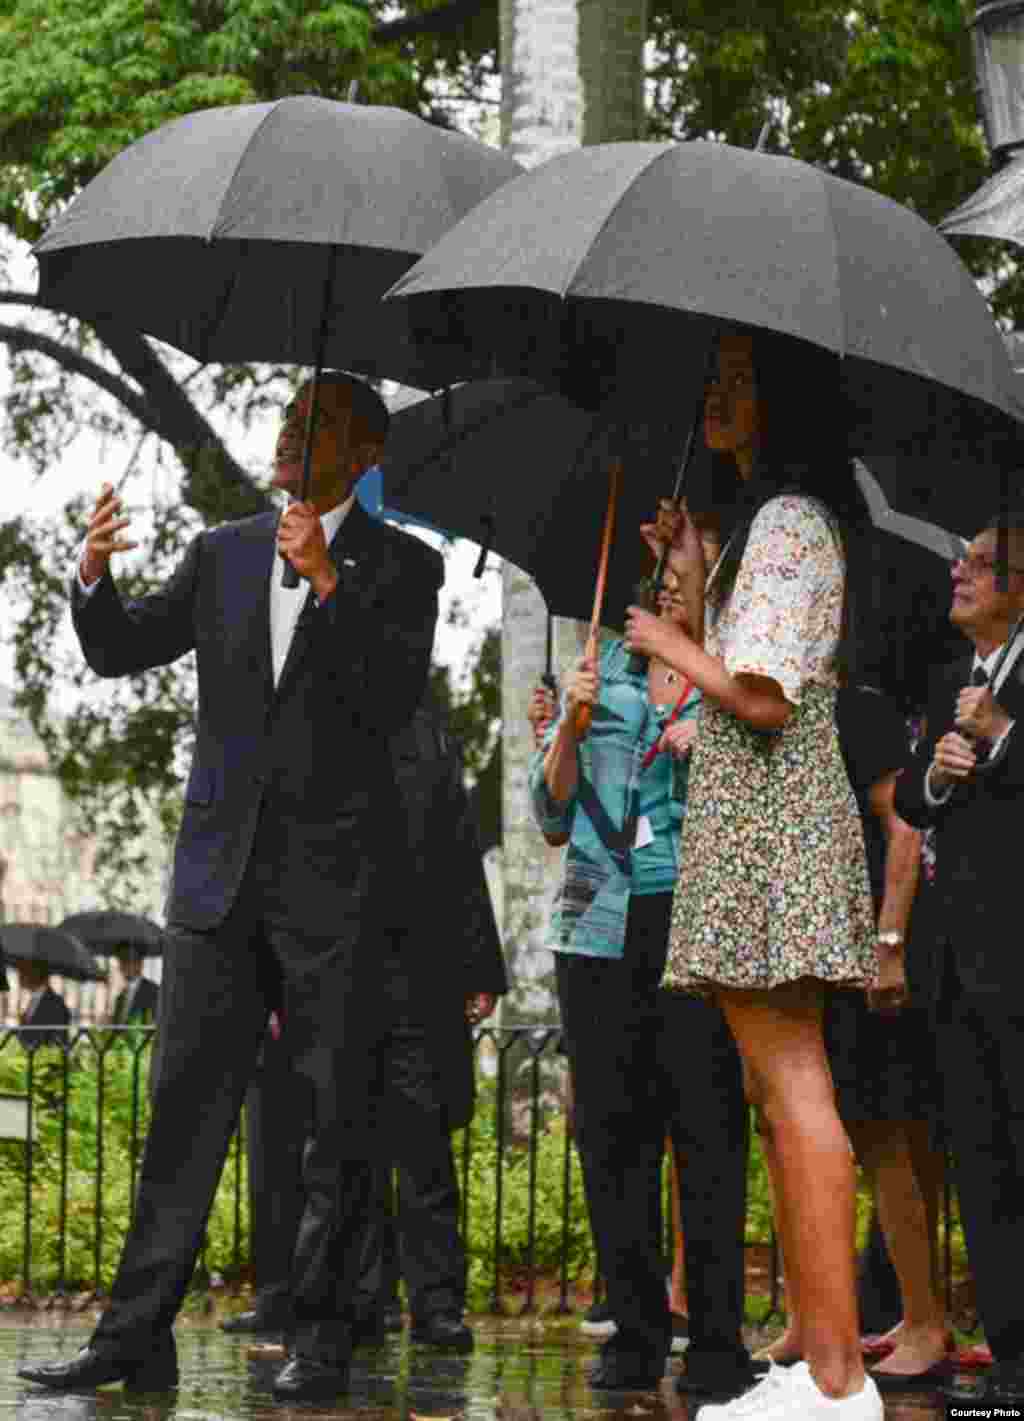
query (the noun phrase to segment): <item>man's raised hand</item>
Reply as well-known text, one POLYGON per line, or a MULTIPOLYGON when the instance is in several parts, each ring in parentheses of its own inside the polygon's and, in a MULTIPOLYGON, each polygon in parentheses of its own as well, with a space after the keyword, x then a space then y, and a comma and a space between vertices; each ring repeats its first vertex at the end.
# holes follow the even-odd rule
POLYGON ((110 483, 103 483, 89 522, 85 546, 80 565, 80 572, 84 585, 90 586, 106 573, 112 553, 132 550, 139 545, 120 536, 123 529, 130 525, 129 517, 121 517, 122 502, 110 483))

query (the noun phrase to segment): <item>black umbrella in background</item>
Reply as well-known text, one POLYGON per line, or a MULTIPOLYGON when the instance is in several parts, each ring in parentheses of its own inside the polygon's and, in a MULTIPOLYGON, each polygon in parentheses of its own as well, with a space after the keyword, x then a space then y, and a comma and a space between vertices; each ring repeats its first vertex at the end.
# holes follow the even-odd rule
MULTIPOLYGON (((472 539, 522 568, 536 581, 550 614, 588 621, 594 597, 592 552, 599 544, 608 501, 608 470, 617 458, 622 462, 616 525, 607 572, 604 624, 618 630, 640 579, 653 571, 650 555, 639 536, 639 525, 651 519, 658 497, 670 492, 687 409, 656 422, 617 423, 580 407, 529 380, 491 380, 456 387, 447 396, 410 400, 394 410, 383 468, 384 493, 389 507, 429 519, 455 535, 472 539)), ((910 701, 920 701, 929 667, 958 654, 962 639, 949 625, 951 535, 938 556, 882 526, 858 538, 851 571, 860 592, 861 658, 864 671, 910 701)), ((996 496, 998 480, 970 479, 971 469, 957 469, 960 519, 974 532, 992 511, 987 496, 996 496)), ((691 470, 689 497, 693 509, 713 510, 736 491, 713 486, 720 473, 700 443, 691 470)), ((929 461, 924 468, 904 469, 896 481, 904 491, 920 478, 945 484, 944 471, 929 461)))
POLYGON ((115 955, 125 950, 132 950, 145 957, 162 956, 164 948, 163 930, 151 920, 143 916, 116 910, 91 910, 70 915, 60 924, 60 928, 78 938, 93 952, 102 955, 115 955))
MULTIPOLYGON (((521 168, 502 152, 396 109, 340 103, 312 96, 290 96, 273 102, 208 109, 168 123, 129 146, 89 183, 33 249, 40 266, 39 296, 49 305, 85 318, 123 321, 206 362, 288 362, 315 366, 305 442, 302 499, 308 494, 311 451, 319 409, 318 378, 327 362, 366 375, 437 389, 449 380, 442 360, 424 359, 407 338, 405 311, 381 307, 382 294, 454 223, 521 168)), ((298 586, 298 574, 286 564, 284 585, 298 586)))
POLYGON ((44 964, 55 974, 80 981, 106 981, 106 974, 81 941, 63 929, 28 923, 0 924, 0 943, 8 960, 15 963, 19 960, 32 961, 44 964))

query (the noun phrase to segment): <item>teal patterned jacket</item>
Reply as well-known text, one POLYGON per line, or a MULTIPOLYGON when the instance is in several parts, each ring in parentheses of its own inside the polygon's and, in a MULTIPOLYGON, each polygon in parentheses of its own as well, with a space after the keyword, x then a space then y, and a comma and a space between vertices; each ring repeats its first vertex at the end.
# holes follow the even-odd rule
MULTIPOLYGON (((534 816, 543 833, 569 836, 564 877, 552 914, 550 945, 554 950, 605 958, 623 956, 629 900, 634 893, 672 892, 678 875, 680 837, 690 759, 679 760, 663 751, 645 771, 642 766, 646 753, 660 738, 673 706, 655 707, 648 702, 645 675, 632 675, 623 643, 618 639, 604 643, 599 660, 600 690, 589 734, 577 749, 578 785, 575 794, 563 806, 552 800, 543 773, 543 758, 565 714, 565 703, 530 762, 529 781, 534 816), (645 848, 635 848, 637 822, 646 817, 653 834, 645 848)), ((700 709, 700 692, 692 689, 677 720, 696 719, 700 709)))

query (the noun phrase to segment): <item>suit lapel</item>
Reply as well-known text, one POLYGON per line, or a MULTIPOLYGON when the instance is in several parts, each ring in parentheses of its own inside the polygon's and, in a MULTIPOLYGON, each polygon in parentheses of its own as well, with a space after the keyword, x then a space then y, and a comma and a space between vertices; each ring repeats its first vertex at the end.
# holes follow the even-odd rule
POLYGON ((276 555, 276 534, 279 514, 273 511, 239 526, 241 563, 235 583, 238 597, 242 600, 241 619, 247 629, 244 634, 251 662, 257 671, 265 700, 269 700, 273 694, 273 679, 270 625, 270 581, 275 562, 281 564, 276 555))

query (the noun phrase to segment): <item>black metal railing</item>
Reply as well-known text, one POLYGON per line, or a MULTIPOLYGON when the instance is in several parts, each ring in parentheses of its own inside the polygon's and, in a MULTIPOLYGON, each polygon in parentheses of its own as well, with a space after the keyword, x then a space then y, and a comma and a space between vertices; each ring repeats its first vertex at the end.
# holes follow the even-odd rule
MULTIPOLYGON (((134 1207, 137 1174, 149 1116, 148 1069, 155 1028, 147 1026, 87 1027, 0 1029, 0 1096, 12 1097, 25 1127, 0 1140, 0 1282, 19 1284, 24 1295, 100 1296, 107 1290, 134 1207)), ((462 1187, 462 1224, 476 1278, 475 1296, 496 1312, 505 1312, 513 1297, 524 1314, 537 1310, 543 1287, 557 1310, 570 1312, 572 1288, 600 1286, 583 1201, 579 1163, 564 1113, 565 1061, 556 1051, 560 1029, 484 1026, 476 1030, 478 1106, 473 1125, 456 1137, 456 1156, 462 1187)), ((249 1205, 243 1117, 224 1168, 200 1264, 200 1282, 215 1275, 241 1279, 249 1263, 249 1205)), ((768 1288, 763 1320, 782 1314, 780 1254, 763 1207, 755 1221, 748 1218, 747 1245, 769 1251, 768 1288)), ((943 1212, 943 1253, 947 1307, 952 1306, 954 1199, 947 1180, 943 1212)), ((666 1241, 670 1257, 670 1212, 666 1208, 666 1241)))

